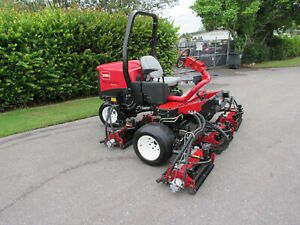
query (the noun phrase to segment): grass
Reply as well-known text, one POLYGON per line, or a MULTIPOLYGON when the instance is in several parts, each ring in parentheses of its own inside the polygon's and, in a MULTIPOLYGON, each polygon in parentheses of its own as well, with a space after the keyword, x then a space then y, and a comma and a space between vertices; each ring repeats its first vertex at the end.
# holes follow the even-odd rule
POLYGON ((255 65, 255 67, 260 68, 270 68, 287 67, 291 67, 300 66, 300 57, 297 57, 295 58, 283 60, 273 61, 268 61, 260 63, 255 65))
POLYGON ((62 123, 76 120, 89 117, 94 116, 98 114, 98 110, 100 103, 99 97, 92 97, 83 99, 68 101, 60 103, 36 107, 21 109, 16 110, 3 113, 0 113, 0 137, 8 136, 9 135, 31 130, 48 126, 62 123))

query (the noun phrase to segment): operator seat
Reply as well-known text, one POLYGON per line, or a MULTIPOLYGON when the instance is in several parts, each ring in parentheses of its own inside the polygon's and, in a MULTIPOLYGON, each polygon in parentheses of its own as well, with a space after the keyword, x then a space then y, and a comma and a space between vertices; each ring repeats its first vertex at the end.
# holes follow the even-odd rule
POLYGON ((145 77, 146 80, 151 80, 159 82, 163 82, 163 78, 164 80, 164 82, 170 87, 177 86, 177 85, 180 81, 180 77, 163 76, 163 70, 158 60, 154 57, 150 55, 146 56, 141 57, 140 61, 143 75, 145 75, 146 79, 145 77))

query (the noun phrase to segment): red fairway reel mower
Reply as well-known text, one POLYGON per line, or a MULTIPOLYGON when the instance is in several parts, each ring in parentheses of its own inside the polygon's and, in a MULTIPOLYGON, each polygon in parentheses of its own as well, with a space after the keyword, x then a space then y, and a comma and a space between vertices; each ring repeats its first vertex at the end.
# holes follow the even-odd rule
POLYGON ((178 59, 177 66, 186 67, 200 73, 192 79, 194 85, 185 95, 177 88, 181 78, 164 76, 161 66, 156 57, 157 31, 158 19, 155 14, 137 11, 130 13, 123 45, 123 62, 114 62, 98 66, 99 78, 99 93, 104 102, 100 107, 99 114, 101 120, 105 126, 105 138, 102 142, 110 148, 114 146, 124 148, 133 144, 136 155, 146 164, 154 166, 160 165, 171 159, 168 168, 157 181, 170 185, 171 190, 175 192, 188 188, 191 193, 196 193, 214 166, 215 156, 225 150, 232 139, 235 131, 237 131, 242 121, 243 109, 227 91, 206 91, 202 89, 211 79, 206 67, 201 61, 189 56, 189 50, 185 50, 178 59), (151 55, 141 57, 140 60, 128 60, 128 45, 133 25, 137 15, 148 16, 153 19, 153 25, 151 47, 151 55))

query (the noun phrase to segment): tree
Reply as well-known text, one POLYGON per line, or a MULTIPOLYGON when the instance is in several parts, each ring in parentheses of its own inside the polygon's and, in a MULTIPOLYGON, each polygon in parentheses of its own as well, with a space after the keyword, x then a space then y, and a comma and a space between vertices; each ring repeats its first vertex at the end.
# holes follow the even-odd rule
POLYGON ((230 31, 236 40, 236 50, 242 52, 246 49, 253 44, 260 46, 264 46, 268 47, 272 42, 274 31, 281 32, 291 27, 295 24, 300 24, 300 0, 254 0, 250 1, 240 0, 196 0, 192 8, 202 19, 203 25, 207 30, 222 29, 226 29, 230 31))
POLYGON ((164 8, 168 6, 172 6, 177 3, 178 0, 15 0, 27 6, 30 8, 39 6, 44 7, 48 6, 56 8, 68 8, 74 6, 81 8, 88 8, 99 9, 103 11, 110 12, 117 12, 121 11, 127 13, 132 10, 155 11, 164 8))
POLYGON ((98 1, 103 3, 102 4, 101 8, 107 11, 123 11, 128 12, 132 10, 137 10, 150 11, 152 12, 157 10, 162 9, 168 6, 172 6, 177 3, 178 0, 108 0, 104 1, 98 1))

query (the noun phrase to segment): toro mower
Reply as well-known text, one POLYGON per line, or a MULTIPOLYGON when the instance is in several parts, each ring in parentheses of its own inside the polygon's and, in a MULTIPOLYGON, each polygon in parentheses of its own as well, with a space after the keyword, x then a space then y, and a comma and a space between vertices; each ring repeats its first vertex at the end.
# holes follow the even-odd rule
POLYGON ((155 14, 138 11, 133 11, 129 17, 123 45, 123 61, 104 64, 97 67, 99 74, 99 94, 104 101, 99 110, 99 116, 105 127, 105 138, 102 142, 109 148, 116 147, 125 148, 133 143, 135 154, 144 162, 149 165, 156 166, 170 160, 168 168, 156 181, 168 184, 173 192, 177 192, 183 189, 187 189, 192 193, 196 193, 214 166, 215 154, 219 154, 224 151, 232 139, 235 131, 237 131, 242 121, 243 109, 227 91, 206 91, 202 89, 211 79, 206 67, 201 61, 190 56, 190 50, 183 51, 177 61, 177 66, 189 68, 199 73, 191 80, 194 86, 184 94, 177 88, 181 78, 164 76, 163 70, 159 62, 156 58, 156 52, 158 19, 155 14), (128 60, 128 46, 135 19, 138 15, 151 17, 153 21, 151 45, 151 55, 144 56, 137 60, 128 60))

